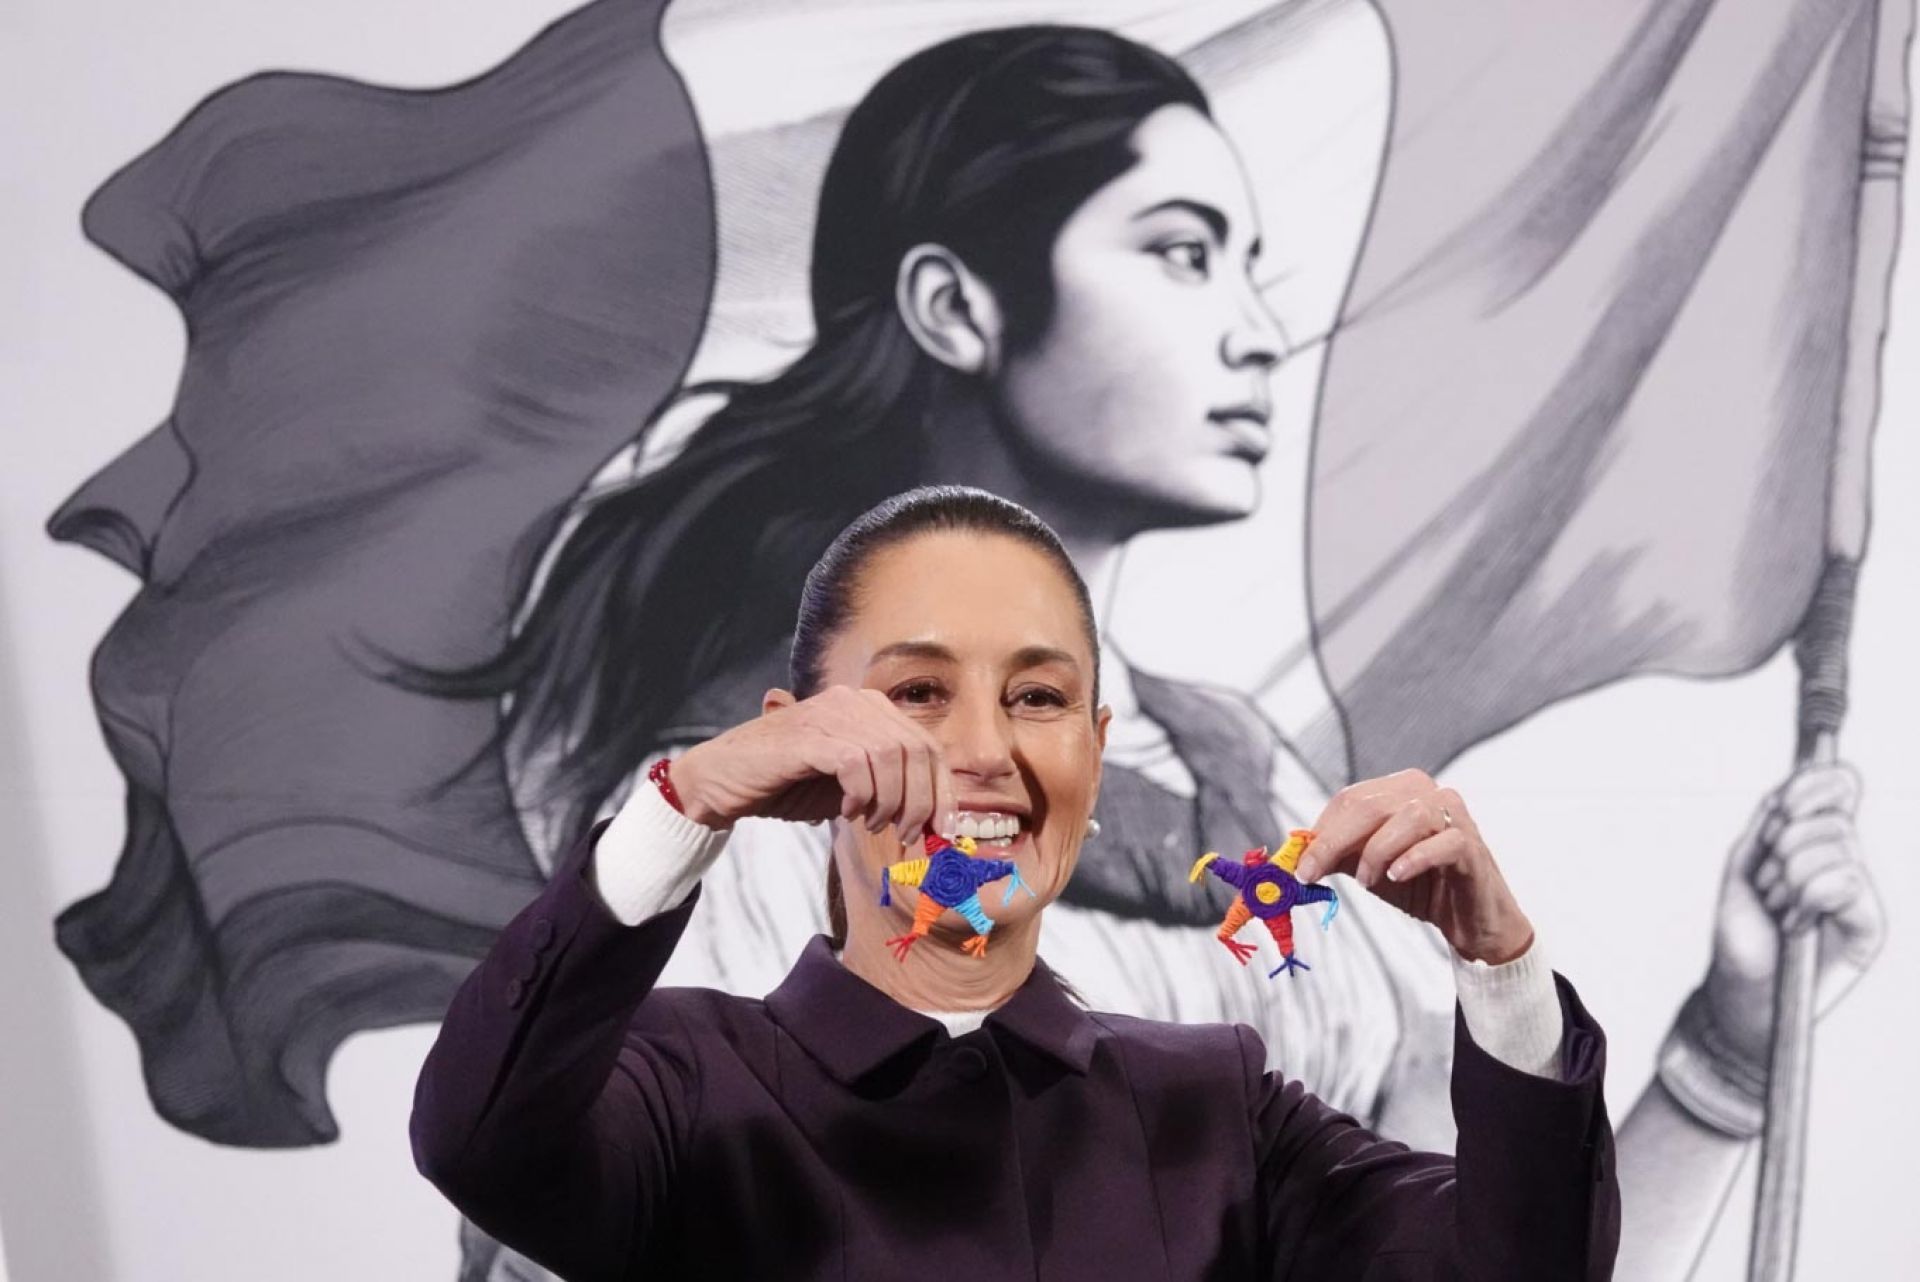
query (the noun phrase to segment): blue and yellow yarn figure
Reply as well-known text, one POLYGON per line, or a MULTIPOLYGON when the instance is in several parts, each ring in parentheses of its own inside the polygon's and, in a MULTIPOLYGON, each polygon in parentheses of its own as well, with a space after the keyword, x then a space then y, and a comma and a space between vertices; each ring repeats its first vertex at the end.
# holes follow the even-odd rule
POLYGON ((1197 883, 1206 870, 1238 891, 1215 935, 1244 967, 1258 948, 1233 938, 1252 918, 1261 920, 1279 947, 1283 961, 1268 976, 1312 968, 1295 957, 1291 916, 1292 909, 1323 901, 1328 905, 1320 925, 1328 929, 1340 906, 1336 893, 1326 885, 1301 883, 1294 874, 1302 853, 1316 836, 1310 829, 1291 830, 1288 841, 1270 858, 1265 847, 1246 852, 1240 865, 1221 860, 1216 852, 1205 853, 1191 868, 1190 882, 1197 883))
POLYGON ((929 834, 924 840, 925 856, 892 864, 882 871, 879 903, 884 906, 891 904, 890 886, 895 884, 916 887, 921 891, 910 932, 886 941, 902 962, 913 944, 927 935, 940 914, 949 908, 960 913, 977 933, 962 944, 962 950, 976 957, 983 957, 994 924, 981 905, 978 892, 982 885, 1011 876, 1002 904, 1009 902, 1019 888, 1037 897, 1036 892, 1022 881, 1017 866, 1010 860, 976 858, 977 843, 966 835, 950 839, 929 834))

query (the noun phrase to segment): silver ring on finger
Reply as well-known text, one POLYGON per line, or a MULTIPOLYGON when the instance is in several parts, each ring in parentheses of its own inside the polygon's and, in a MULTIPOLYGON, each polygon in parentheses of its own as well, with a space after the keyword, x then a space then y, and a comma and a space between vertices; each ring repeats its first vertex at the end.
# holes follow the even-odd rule
POLYGON ((1443 829, 1450 829, 1454 827, 1454 820, 1450 812, 1446 806, 1442 805, 1438 808, 1443 822, 1443 829))

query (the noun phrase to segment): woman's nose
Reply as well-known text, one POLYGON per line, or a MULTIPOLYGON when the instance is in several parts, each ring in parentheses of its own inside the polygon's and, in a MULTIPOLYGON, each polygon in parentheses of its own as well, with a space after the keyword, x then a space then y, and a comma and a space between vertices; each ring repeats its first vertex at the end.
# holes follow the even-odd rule
POLYGON ((1227 366, 1234 369, 1255 368, 1264 372, 1272 369, 1292 349, 1284 330, 1260 293, 1249 281, 1239 292, 1235 314, 1223 338, 1221 356, 1227 366))
POLYGON ((997 699, 957 699, 944 721, 942 738, 949 771, 987 781, 1001 777, 1016 770, 1011 721, 997 699))

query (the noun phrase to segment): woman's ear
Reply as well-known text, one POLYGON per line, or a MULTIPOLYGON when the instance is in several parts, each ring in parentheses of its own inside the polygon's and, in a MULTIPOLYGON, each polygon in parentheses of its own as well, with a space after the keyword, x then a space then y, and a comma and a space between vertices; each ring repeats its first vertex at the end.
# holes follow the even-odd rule
POLYGON ((896 282, 896 303, 903 322, 918 345, 930 356, 958 372, 971 375, 992 375, 999 367, 1003 325, 998 303, 991 290, 952 251, 933 243, 912 247, 902 258, 896 282))
POLYGON ((761 711, 762 716, 775 710, 795 705, 798 701, 792 693, 782 688, 770 688, 763 696, 761 711))
POLYGON ((1111 706, 1103 704, 1099 708, 1096 715, 1096 734, 1099 751, 1094 762, 1094 785, 1091 804, 1097 801, 1104 776, 1104 754, 1113 713, 1111 706))

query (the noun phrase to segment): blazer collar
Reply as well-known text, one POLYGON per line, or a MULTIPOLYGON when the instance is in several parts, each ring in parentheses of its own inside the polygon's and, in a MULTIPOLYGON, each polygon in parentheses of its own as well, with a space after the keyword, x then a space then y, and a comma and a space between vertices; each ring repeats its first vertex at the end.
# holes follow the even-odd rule
MULTIPOLYGON (((766 998, 772 1017, 841 1084, 849 1085, 909 1049, 930 1047, 945 1031, 936 1020, 905 1007, 846 968, 833 954, 826 935, 813 936, 787 977, 766 998)), ((986 1018, 985 1026, 1013 1037, 1078 1073, 1087 1072, 1100 1028, 1088 1012, 1070 999, 1045 963, 1036 959, 1032 973, 1011 998, 986 1018)))

